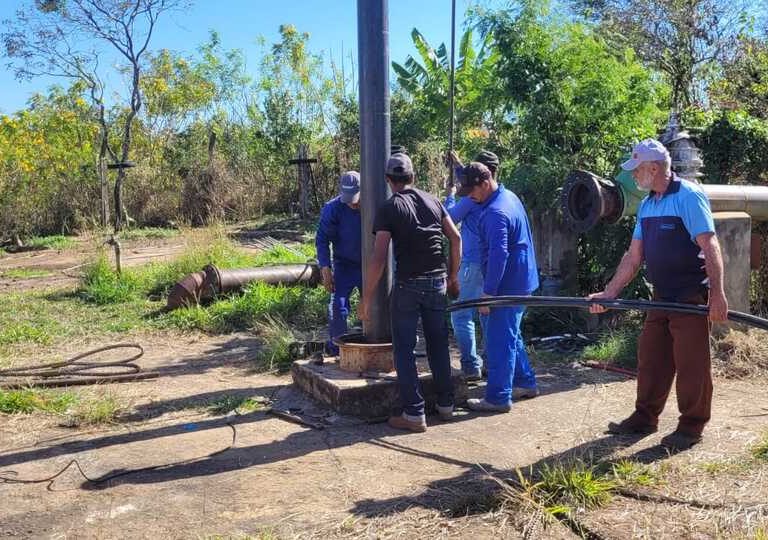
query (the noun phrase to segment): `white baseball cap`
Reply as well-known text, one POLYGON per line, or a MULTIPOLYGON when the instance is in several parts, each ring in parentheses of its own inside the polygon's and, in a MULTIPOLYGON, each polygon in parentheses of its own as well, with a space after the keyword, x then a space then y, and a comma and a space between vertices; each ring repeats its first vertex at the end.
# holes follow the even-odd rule
POLYGON ((662 161, 669 160, 670 154, 663 144, 657 140, 650 138, 640 142, 633 147, 631 158, 621 165, 623 170, 631 171, 638 167, 641 163, 645 162, 662 161))

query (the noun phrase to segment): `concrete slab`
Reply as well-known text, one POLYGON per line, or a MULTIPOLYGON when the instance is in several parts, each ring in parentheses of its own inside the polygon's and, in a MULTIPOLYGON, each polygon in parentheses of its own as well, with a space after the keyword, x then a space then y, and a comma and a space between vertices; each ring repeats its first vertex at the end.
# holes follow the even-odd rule
MULTIPOLYGON (((310 396, 340 413, 366 418, 381 418, 397 412, 400 405, 396 373, 358 373, 341 370, 335 360, 326 360, 322 365, 315 365, 312 360, 298 360, 294 362, 291 372, 294 383, 310 396)), ((434 408, 436 398, 432 378, 425 361, 417 361, 420 382, 427 406, 428 412, 434 408)), ((453 376, 455 403, 460 404, 467 400, 467 385, 459 370, 453 369, 453 376)))

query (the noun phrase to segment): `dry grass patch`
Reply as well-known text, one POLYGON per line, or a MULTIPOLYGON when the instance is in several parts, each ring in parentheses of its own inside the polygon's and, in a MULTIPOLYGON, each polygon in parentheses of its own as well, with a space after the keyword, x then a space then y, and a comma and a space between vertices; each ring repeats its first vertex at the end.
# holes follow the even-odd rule
POLYGON ((768 374, 768 340, 764 331, 756 329, 751 329, 746 332, 731 330, 721 338, 714 339, 713 348, 714 353, 713 362, 713 369, 716 375, 728 378, 738 379, 754 377, 768 374))

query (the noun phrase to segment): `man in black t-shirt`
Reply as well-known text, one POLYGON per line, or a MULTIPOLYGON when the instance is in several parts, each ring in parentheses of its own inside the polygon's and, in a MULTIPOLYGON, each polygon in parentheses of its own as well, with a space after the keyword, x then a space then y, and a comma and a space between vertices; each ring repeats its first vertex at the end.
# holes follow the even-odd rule
POLYGON ((461 241, 459 233, 444 207, 437 198, 412 186, 414 175, 412 163, 407 155, 399 153, 390 156, 385 174, 394 195, 378 209, 374 222, 375 245, 373 258, 368 264, 367 276, 362 299, 358 307, 358 314, 361 320, 369 320, 370 299, 374 294, 386 264, 390 240, 394 242, 395 262, 395 282, 391 298, 391 321, 394 356, 403 411, 402 415, 391 417, 388 422, 391 427, 418 432, 426 431, 423 396, 420 391, 414 353, 417 323, 420 316, 425 336, 428 360, 437 393, 437 409, 441 418, 448 419, 453 416, 453 392, 448 344, 448 330, 445 314, 448 293, 458 295, 457 273, 460 261, 461 241), (450 256, 447 262, 443 252, 443 236, 450 240, 450 256))

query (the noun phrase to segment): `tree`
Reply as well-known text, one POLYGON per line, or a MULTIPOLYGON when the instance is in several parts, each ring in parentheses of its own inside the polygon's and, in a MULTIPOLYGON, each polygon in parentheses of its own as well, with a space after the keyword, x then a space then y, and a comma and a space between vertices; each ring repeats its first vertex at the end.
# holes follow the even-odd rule
POLYGON ((734 56, 723 65, 722 76, 712 85, 712 101, 720 107, 729 109, 742 108, 754 116, 764 119, 768 119, 768 40, 751 37, 746 37, 741 40, 734 56))
MULTIPOLYGON (((123 226, 122 188, 126 175, 125 166, 129 163, 133 123, 142 105, 140 81, 143 57, 146 53, 158 19, 166 11, 188 5, 188 0, 35 0, 19 11, 16 22, 6 22, 7 30, 3 37, 6 55, 15 60, 31 75, 49 68, 51 74, 82 77, 97 73, 99 55, 106 47, 128 64, 125 70, 130 79, 127 113, 121 117, 120 136, 120 150, 114 153, 120 165, 114 187, 114 233, 112 240, 116 252, 118 271, 120 267, 118 234, 123 226), (91 46, 84 51, 79 51, 73 43, 86 42, 91 46)), ((102 95, 98 98, 103 105, 103 84, 101 84, 102 95)), ((106 144, 107 138, 101 140, 106 144)))
POLYGON ((671 106, 679 110, 704 101, 707 82, 720 63, 726 60, 735 48, 739 36, 750 29, 752 19, 749 15, 750 0, 572 0, 572 2, 587 18, 598 22, 606 39, 616 46, 623 48, 629 46, 636 50, 641 59, 665 74, 672 89, 671 106))
MULTIPOLYGON (((424 116, 422 124, 426 122, 425 128, 433 135, 446 133, 450 117, 449 103, 450 81, 450 68, 449 53, 444 43, 435 50, 415 27, 411 34, 414 45, 420 56, 420 61, 409 55, 404 64, 392 63, 400 87, 417 102, 417 107, 424 116)), ((473 29, 469 28, 463 34, 460 40, 455 76, 455 97, 457 124, 467 130, 472 128, 479 129, 485 127, 483 121, 498 107, 494 105, 498 86, 494 71, 499 58, 498 50, 492 45, 492 36, 488 33, 481 42, 479 50, 475 50, 473 29)))

